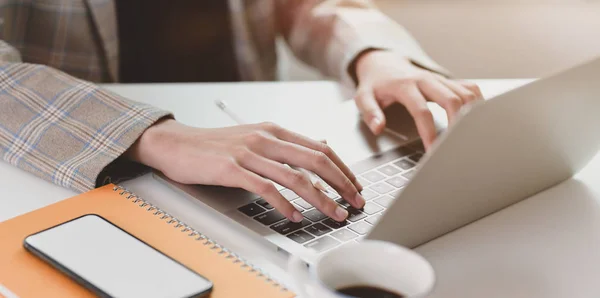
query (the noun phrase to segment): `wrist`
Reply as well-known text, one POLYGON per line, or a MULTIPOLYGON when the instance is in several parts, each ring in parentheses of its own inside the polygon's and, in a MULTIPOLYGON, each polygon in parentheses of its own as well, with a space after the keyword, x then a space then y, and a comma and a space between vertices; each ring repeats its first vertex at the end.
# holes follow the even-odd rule
POLYGON ((368 79, 368 77, 375 73, 379 72, 389 66, 392 62, 396 67, 399 66, 403 68, 408 67, 414 67, 411 60, 409 58, 402 56, 395 52, 389 50, 377 49, 371 49, 360 54, 355 61, 355 70, 357 81, 357 83, 368 79))
POLYGON ((174 126, 182 125, 181 124, 170 118, 160 120, 151 126, 147 128, 131 147, 125 152, 124 157, 128 159, 156 169, 161 171, 161 157, 170 149, 166 148, 173 143, 169 141, 169 138, 173 138, 172 133, 174 126))
POLYGON ((355 70, 358 77, 362 72, 363 74, 373 59, 373 57, 377 56, 378 53, 382 51, 382 50, 371 49, 364 52, 359 55, 356 60, 356 65, 355 70))
POLYGON ((372 53, 377 52, 382 50, 378 49, 368 49, 359 53, 352 61, 348 69, 348 71, 351 77, 356 85, 359 85, 361 76, 360 73, 364 71, 364 67, 365 61, 369 61, 364 57, 369 57, 372 53))

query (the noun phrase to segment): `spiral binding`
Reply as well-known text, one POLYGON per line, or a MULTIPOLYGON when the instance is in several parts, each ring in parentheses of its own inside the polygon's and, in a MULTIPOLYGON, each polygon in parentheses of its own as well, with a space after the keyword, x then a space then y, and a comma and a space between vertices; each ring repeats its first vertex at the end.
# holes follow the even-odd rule
POLYGON ((210 250, 215 251, 217 255, 223 256, 227 259, 232 259, 233 264, 240 264, 241 268, 245 269, 250 273, 254 273, 257 277, 262 279, 276 287, 280 287, 282 291, 288 291, 288 289, 283 285, 277 282, 261 270, 255 267, 237 254, 217 243, 205 235, 197 231, 163 210, 139 197, 124 187, 120 186, 116 186, 112 189, 121 196, 149 212, 155 211, 151 214, 155 216, 160 216, 159 218, 170 225, 176 223, 173 227, 180 230, 180 232, 185 233, 190 237, 194 237, 194 240, 199 241, 205 246, 210 246, 210 250))

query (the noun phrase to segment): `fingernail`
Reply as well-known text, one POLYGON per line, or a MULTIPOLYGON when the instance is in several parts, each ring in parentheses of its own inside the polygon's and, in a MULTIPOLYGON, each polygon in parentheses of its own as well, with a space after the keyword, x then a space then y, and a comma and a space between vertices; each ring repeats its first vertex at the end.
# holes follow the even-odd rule
POLYGON ((356 204, 357 205, 359 209, 364 207, 365 203, 366 203, 365 200, 360 193, 357 193, 354 199, 356 204))
POLYGON ((301 222, 303 220, 303 216, 300 212, 296 210, 296 211, 293 212, 292 217, 293 221, 296 222, 301 222))
POLYGON ((373 132, 377 131, 380 124, 381 124, 381 120, 377 117, 374 117, 370 122, 369 124, 370 128, 373 132))
POLYGON ((335 210, 335 214, 338 220, 341 221, 345 220, 348 216, 348 211, 343 208, 339 206, 337 206, 335 210))

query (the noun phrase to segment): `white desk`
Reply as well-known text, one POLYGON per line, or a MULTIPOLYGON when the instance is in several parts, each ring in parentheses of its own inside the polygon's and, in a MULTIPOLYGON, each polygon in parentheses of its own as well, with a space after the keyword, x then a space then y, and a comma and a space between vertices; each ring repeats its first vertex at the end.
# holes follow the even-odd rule
MULTIPOLYGON (((438 281, 433 297, 600 297, 600 288, 596 285, 600 277, 600 184, 600 158, 596 158, 583 172, 563 184, 429 243, 417 249, 430 260, 435 268, 438 281)), ((343 100, 338 87, 331 82, 312 83, 270 84, 266 83, 237 85, 225 84, 202 85, 188 84, 161 86, 156 85, 108 86, 112 90, 130 97, 171 109, 181 121, 207 127, 233 125, 230 119, 217 110, 211 102, 216 98, 242 97, 247 98, 266 96, 292 102, 301 98, 323 98, 327 100, 343 100), (191 102, 204 108, 192 111, 188 107, 191 102)), ((217 216, 180 197, 147 175, 125 183, 127 187, 225 245, 245 256, 280 280, 288 281, 281 267, 287 261, 254 236, 244 234, 217 216)), ((0 161, 0 222, 76 194, 46 182, 0 161)), ((526 81, 495 80, 478 82, 487 96, 520 85, 526 81)))

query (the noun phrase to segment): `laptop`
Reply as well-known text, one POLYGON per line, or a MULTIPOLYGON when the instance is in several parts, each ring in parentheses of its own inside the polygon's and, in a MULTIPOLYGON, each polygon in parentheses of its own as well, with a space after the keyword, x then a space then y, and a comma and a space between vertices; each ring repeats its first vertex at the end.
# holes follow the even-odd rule
MULTIPOLYGON (((348 210, 350 214, 346 222, 340 223, 326 217, 292 191, 277 185, 282 195, 304 214, 305 220, 301 223, 289 222, 264 200, 243 190, 210 186, 184 185, 170 180, 159 173, 154 176, 192 200, 219 213, 242 228, 262 236, 279 251, 299 256, 310 264, 322 253, 346 244, 367 239, 383 240, 414 248, 518 202, 568 179, 585 166, 600 150, 600 58, 472 105, 463 111, 457 122, 441 134, 431 150, 425 154, 413 125, 407 125, 411 120, 401 106, 393 106, 386 111, 391 125, 404 124, 411 131, 399 131, 403 135, 410 136, 400 146, 375 154, 350 165, 364 187, 363 197, 368 201, 362 210, 353 209, 331 189, 327 195, 348 210)), ((345 136, 349 133, 340 127, 338 133, 345 136)), ((297 119, 300 123, 308 119, 297 119)))

